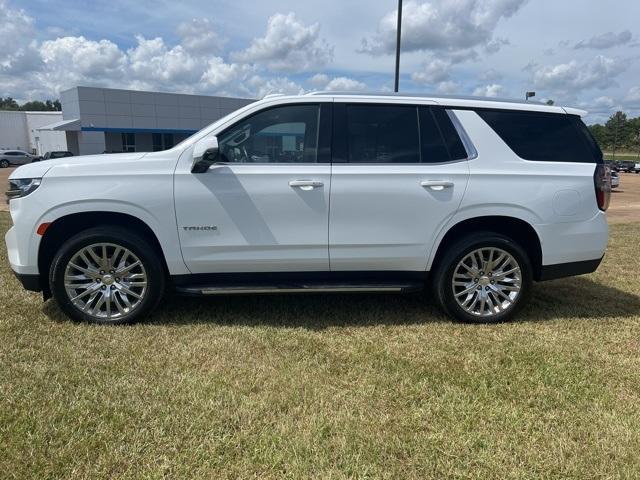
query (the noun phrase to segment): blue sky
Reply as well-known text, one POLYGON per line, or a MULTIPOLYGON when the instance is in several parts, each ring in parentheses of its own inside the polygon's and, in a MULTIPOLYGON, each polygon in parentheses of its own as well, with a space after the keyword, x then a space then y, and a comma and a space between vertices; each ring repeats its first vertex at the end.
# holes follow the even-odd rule
MULTIPOLYGON (((122 88, 259 97, 271 92, 295 93, 318 89, 385 91, 393 87, 396 0, 252 1, 242 0, 129 2, 120 0, 105 2, 38 0, 0 0, 0 95, 9 95, 20 100, 57 97, 60 91, 78 85, 97 85, 122 88)), ((401 91, 465 94, 521 98, 526 90, 536 90, 538 99, 552 99, 558 103, 589 109, 589 122, 602 121, 618 108, 640 116, 640 30, 636 25, 640 15, 640 1, 625 0, 613 2, 540 0, 405 0, 401 91)))

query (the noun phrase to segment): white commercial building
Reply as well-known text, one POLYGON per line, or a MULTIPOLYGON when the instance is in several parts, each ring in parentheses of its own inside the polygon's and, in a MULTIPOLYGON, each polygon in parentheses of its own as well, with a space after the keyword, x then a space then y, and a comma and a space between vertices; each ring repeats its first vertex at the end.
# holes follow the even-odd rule
POLYGON ((33 154, 42 155, 48 151, 67 151, 67 145, 65 132, 46 130, 39 130, 44 126, 63 120, 62 112, 15 111, 5 110, 0 112, 0 149, 13 149, 22 150, 33 154))
POLYGON ((67 149, 75 155, 97 154, 108 152, 156 151, 170 148, 183 139, 222 117, 254 101, 250 99, 154 92, 88 87, 76 87, 61 92, 62 118, 40 129, 44 131, 59 132, 66 136, 67 149))

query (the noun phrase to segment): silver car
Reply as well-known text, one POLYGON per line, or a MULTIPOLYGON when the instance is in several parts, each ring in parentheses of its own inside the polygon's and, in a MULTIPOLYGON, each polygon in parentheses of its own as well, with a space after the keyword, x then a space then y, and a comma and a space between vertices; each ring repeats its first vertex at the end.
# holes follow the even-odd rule
POLYGON ((22 165, 30 163, 34 160, 35 156, 23 151, 19 150, 2 150, 0 153, 0 168, 6 168, 12 165, 22 165))

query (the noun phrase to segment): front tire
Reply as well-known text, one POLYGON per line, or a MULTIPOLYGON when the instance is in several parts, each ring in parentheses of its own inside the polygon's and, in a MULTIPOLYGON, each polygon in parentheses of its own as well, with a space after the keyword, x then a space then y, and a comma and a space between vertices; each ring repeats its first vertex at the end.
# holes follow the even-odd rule
POLYGON ((88 229, 77 234, 64 243, 55 256, 51 265, 49 275, 50 289, 60 308, 73 320, 99 324, 118 324, 133 323, 149 315, 158 304, 163 294, 165 286, 165 276, 160 259, 146 239, 140 235, 116 226, 105 226, 88 229))
POLYGON ((438 263, 433 276, 433 293, 440 307, 450 316, 459 321, 471 323, 496 323, 510 320, 526 303, 530 294, 532 283, 532 271, 530 259, 522 247, 508 237, 490 232, 479 232, 461 239, 446 250, 438 263))

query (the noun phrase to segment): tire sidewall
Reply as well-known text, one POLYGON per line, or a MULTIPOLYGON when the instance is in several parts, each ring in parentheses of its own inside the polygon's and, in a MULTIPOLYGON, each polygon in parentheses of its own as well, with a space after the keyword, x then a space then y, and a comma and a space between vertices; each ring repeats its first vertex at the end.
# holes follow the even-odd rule
POLYGON ((56 254, 51 264, 49 275, 50 288, 54 298, 62 310, 74 320, 91 323, 113 325, 134 323, 147 315, 156 307, 163 295, 165 286, 165 274, 160 261, 153 248, 143 237, 118 227, 97 227, 79 233, 63 244, 56 254), (147 292, 140 305, 128 314, 113 320, 95 318, 81 311, 73 305, 66 292, 64 285, 64 275, 66 267, 71 258, 81 249, 94 243, 112 243, 127 248, 139 258, 143 265, 147 274, 147 292))
POLYGON ((0 163, 0 168, 8 168, 10 165, 10 163, 6 160, 1 160, 0 163))
POLYGON ((440 304, 449 315, 460 321, 468 323, 497 323, 510 320, 526 304, 531 291, 532 283, 532 269, 530 259, 522 247, 508 237, 490 233, 480 233, 466 238, 452 246, 447 252, 443 258, 437 282, 437 296, 440 304), (455 269, 460 261, 469 253, 474 250, 488 247, 500 248, 512 255, 520 267, 521 271, 521 290, 513 306, 508 310, 490 317, 480 317, 466 312, 456 301, 452 287, 452 281, 455 269))

